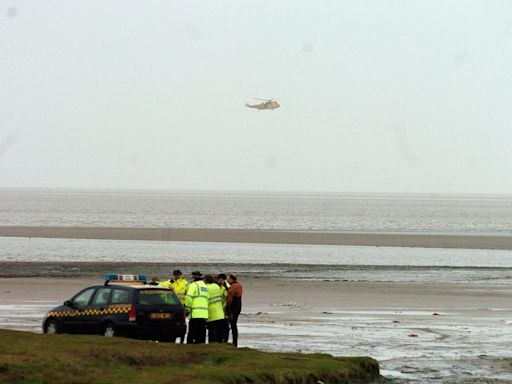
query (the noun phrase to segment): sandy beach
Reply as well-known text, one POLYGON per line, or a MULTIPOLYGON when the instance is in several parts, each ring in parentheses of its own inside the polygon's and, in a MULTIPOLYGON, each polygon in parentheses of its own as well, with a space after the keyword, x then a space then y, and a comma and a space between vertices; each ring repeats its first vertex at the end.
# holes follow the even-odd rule
POLYGON ((254 243, 279 244, 376 246, 399 247, 485 249, 512 250, 512 236, 500 235, 457 234, 393 233, 361 232, 307 231, 295 231, 279 230, 211 228, 132 228, 110 227, 71 227, 29 226, 0 226, 0 237, 18 237, 90 239, 134 240, 197 242, 254 243))
MULTIPOLYGON (((269 350, 300 350, 306 352, 323 352, 339 355, 370 355, 380 360, 383 374, 407 382, 427 382, 431 380, 442 382, 446 379, 457 377, 458 382, 464 382, 467 372, 472 372, 467 379, 476 375, 485 378, 483 382, 507 382, 512 379, 507 359, 512 329, 506 322, 512 319, 512 290, 499 286, 478 287, 470 283, 444 284, 387 283, 383 282, 299 281, 245 278, 241 280, 244 287, 244 309, 240 321, 241 345, 269 350)), ((95 278, 40 278, 0 278, 0 318, 2 327, 40 332, 41 318, 48 309, 63 302, 83 287, 102 282, 95 278)))

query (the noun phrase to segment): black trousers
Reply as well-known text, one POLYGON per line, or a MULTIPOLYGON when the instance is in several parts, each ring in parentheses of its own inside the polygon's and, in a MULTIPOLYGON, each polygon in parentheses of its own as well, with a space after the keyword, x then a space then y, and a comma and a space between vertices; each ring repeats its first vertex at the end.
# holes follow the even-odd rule
POLYGON ((219 344, 222 340, 224 324, 225 324, 225 319, 221 319, 219 320, 208 322, 206 323, 208 331, 208 342, 211 343, 219 342, 219 344))
POLYGON ((228 312, 228 317, 231 329, 232 335, 233 345, 237 346, 238 344, 238 333, 237 324, 238 318, 240 313, 232 312, 228 312))
POLYGON ((223 343, 227 343, 229 339, 230 327, 230 323, 228 318, 226 317, 223 321, 222 329, 222 333, 221 342, 223 343))
POLYGON ((193 318, 195 319, 190 319, 188 329, 187 344, 204 344, 206 340, 206 319, 202 318, 193 318))

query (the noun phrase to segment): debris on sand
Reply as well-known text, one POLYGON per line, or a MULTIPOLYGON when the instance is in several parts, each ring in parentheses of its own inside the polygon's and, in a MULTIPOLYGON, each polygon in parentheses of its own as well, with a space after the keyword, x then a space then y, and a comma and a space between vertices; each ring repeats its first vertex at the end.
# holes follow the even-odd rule
POLYGON ((295 302, 287 302, 289 303, 275 304, 271 304, 274 306, 279 306, 288 307, 297 308, 301 307, 301 305, 295 302))

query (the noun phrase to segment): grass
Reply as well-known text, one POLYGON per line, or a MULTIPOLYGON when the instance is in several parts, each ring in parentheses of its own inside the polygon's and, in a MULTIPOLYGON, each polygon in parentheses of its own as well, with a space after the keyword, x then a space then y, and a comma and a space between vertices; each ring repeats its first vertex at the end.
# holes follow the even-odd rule
POLYGON ((224 344, 200 345, 179 345, 118 338, 106 338, 99 336, 47 335, 0 329, 0 383, 105 383, 146 383, 150 384, 165 383, 201 384, 224 383, 229 384, 254 383, 290 384, 347 383, 368 383, 379 379, 379 368, 376 360, 366 357, 334 357, 325 354, 269 353, 247 348, 237 348, 224 344))

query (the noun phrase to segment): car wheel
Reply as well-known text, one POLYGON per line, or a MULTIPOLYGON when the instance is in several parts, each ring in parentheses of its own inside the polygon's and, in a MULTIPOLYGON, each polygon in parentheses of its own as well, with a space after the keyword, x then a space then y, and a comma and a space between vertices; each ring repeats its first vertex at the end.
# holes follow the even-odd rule
POLYGON ((112 337, 116 336, 115 328, 114 328, 113 324, 106 324, 103 330, 103 335, 106 337, 112 337))
POLYGON ((55 320, 52 319, 47 321, 45 329, 45 333, 50 334, 55 334, 59 333, 59 329, 58 324, 56 320, 55 320))

